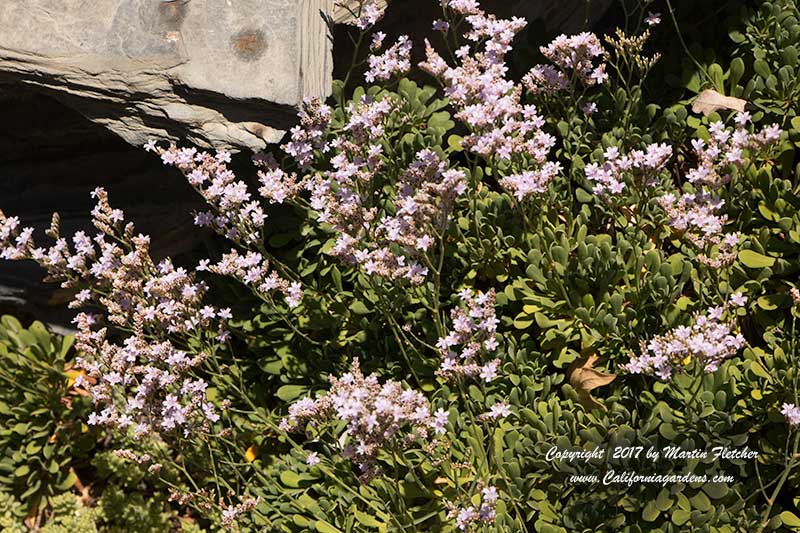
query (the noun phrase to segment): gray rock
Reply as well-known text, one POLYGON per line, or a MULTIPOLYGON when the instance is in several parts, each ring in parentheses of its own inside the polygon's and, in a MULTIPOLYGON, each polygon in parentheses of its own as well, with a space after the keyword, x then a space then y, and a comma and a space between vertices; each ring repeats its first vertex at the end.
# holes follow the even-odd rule
MULTIPOLYGON (((0 83, 13 83, 52 96, 92 121, 106 127, 131 144, 140 146, 152 138, 236 151, 244 147, 256 151, 279 140, 295 120, 295 109, 304 96, 327 96, 330 92, 333 67, 331 38, 324 17, 342 22, 347 18, 335 0, 0 0, 0 83)), ((483 7, 502 16, 514 14, 547 21, 549 26, 568 30, 587 25, 605 10, 611 0, 593 0, 591 10, 586 10, 586 0, 484 0, 483 7)), ((380 29, 400 28, 418 41, 430 31, 431 21, 440 9, 435 0, 405 0, 392 2, 380 29)), ((350 62, 347 39, 336 44, 345 64, 350 62)), ((340 0, 351 4, 359 0, 340 0)))
POLYGON ((329 0, 5 0, 0 3, 0 82, 21 82, 38 91, 48 93, 95 122, 103 125, 133 145, 141 145, 150 138, 180 140, 204 147, 236 149, 245 147, 256 150, 278 140, 294 120, 294 108, 305 95, 328 95, 330 90, 331 61, 330 44, 320 12, 331 8, 329 0))

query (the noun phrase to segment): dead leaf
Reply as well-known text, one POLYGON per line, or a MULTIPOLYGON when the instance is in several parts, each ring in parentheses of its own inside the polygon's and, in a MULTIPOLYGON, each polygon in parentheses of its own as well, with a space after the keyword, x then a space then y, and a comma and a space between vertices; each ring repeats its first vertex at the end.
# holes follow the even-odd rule
POLYGON ((246 451, 245 456, 247 461, 249 462, 253 462, 257 458, 258 454, 259 451, 257 446, 255 445, 251 445, 246 451))
POLYGON ((80 493, 80 499, 84 506, 88 507, 93 506, 94 500, 91 496, 91 488, 92 484, 84 485, 73 468, 70 466, 70 472, 75 474, 76 478, 74 486, 80 493))
POLYGON ((695 99, 692 105, 692 111, 695 113, 701 112, 706 116, 719 109, 728 109, 740 112, 744 112, 747 101, 739 98, 723 95, 712 89, 707 89, 700 93, 695 99))
POLYGON ((588 409, 593 409, 598 408, 607 411, 606 407, 591 396, 590 391, 601 386, 607 385, 616 379, 616 374, 607 374, 594 369, 593 367, 599 358, 596 354, 592 353, 585 357, 577 360, 569 367, 569 379, 570 383, 577 392, 582 405, 588 409))
MULTIPOLYGON (((70 366, 65 369, 65 373, 68 378, 68 396, 91 396, 87 386, 81 387, 74 387, 77 376, 82 374, 84 382, 89 386, 93 386, 97 383, 97 379, 87 375, 85 371, 74 366, 70 366)), ((65 397, 62 401, 69 398, 65 397)))

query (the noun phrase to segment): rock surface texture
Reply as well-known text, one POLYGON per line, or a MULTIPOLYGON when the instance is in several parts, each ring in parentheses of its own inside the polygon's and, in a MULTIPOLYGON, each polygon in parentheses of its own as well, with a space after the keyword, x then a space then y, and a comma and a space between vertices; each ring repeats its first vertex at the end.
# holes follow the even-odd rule
POLYGON ((0 82, 18 82, 35 91, 44 92, 93 121, 103 125, 133 145, 141 145, 150 138, 180 140, 204 147, 236 149, 244 147, 256 150, 279 140, 294 119, 294 108, 305 95, 327 95, 330 89, 332 66, 330 42, 321 13, 333 8, 330 0, 3 0, 0 4, 0 82))

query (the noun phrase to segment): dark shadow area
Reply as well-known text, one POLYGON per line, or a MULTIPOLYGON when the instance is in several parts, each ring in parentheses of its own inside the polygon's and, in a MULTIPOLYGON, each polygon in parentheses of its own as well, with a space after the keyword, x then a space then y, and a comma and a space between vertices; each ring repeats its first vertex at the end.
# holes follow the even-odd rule
MULTIPOLYGON (((535 47, 544 44, 560 33, 573 33, 589 30, 618 5, 613 0, 564 0, 554 1, 532 0, 484 0, 479 3, 482 9, 500 18, 523 17, 528 21, 528 25, 515 39, 516 47, 535 47)), ((387 34, 384 49, 394 43, 399 35, 409 35, 414 43, 412 51, 412 66, 424 60, 424 40, 428 39, 437 50, 444 51, 441 33, 432 30, 432 21, 442 18, 442 8, 438 3, 430 0, 396 0, 390 2, 383 18, 373 29, 387 34)), ((334 79, 343 79, 350 65, 354 49, 352 38, 358 31, 351 26, 337 25, 333 28, 334 54, 334 79)), ((421 84, 435 84, 434 79, 413 67, 409 77, 421 84)), ((364 85, 364 66, 360 66, 351 74, 352 86, 364 85)), ((369 42, 362 45, 362 59, 368 50, 369 42)), ((513 77, 525 73, 511 73, 513 77)), ((511 60, 512 67, 518 62, 511 60)))
MULTIPOLYGON (((63 235, 68 236, 81 229, 94 234, 89 215, 93 203, 89 193, 98 185, 109 190, 112 206, 125 210, 126 220, 134 222, 138 231, 152 236, 154 257, 179 256, 201 246, 203 234, 193 229, 191 212, 203 206, 202 202, 177 171, 165 168, 157 157, 127 143, 100 125, 90 121, 53 98, 34 91, 22 84, 0 86, 0 207, 8 216, 19 216, 23 225, 34 226, 38 243, 49 246, 50 240, 42 234, 49 225, 52 213, 57 210, 61 215, 63 235)), ((0 313, 13 313, 25 322, 32 318, 67 326, 74 313, 65 307, 70 296, 53 284, 42 283, 43 270, 33 263, 0 261, 0 313)))

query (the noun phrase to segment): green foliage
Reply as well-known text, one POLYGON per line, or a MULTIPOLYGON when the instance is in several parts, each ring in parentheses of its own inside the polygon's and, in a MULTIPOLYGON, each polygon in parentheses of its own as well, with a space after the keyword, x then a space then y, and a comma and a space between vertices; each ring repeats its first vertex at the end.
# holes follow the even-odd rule
POLYGON ((264 398, 279 417, 283 406, 324 386, 319 377, 340 374, 350 356, 359 357, 363 366, 431 393, 433 406, 449 406, 452 435, 447 451, 428 454, 410 450, 381 458, 388 475, 358 486, 349 462, 315 433, 302 449, 289 436, 254 436, 255 422, 240 448, 256 443, 260 452, 253 465, 263 483, 251 490, 262 498, 255 526, 287 531, 456 531, 454 524, 433 502, 450 497, 462 487, 490 475, 504 494, 496 531, 722 531, 791 530, 798 510, 788 487, 800 485, 797 469, 792 469, 771 507, 763 495, 787 469, 783 449, 795 439, 777 409, 795 396, 798 310, 788 294, 800 275, 800 181, 797 177, 796 76, 792 75, 796 3, 788 2, 739 13, 745 31, 731 34, 733 47, 712 52, 713 36, 689 45, 698 65, 687 57, 680 80, 670 79, 682 96, 652 101, 663 83, 658 74, 633 86, 611 88, 596 97, 601 111, 590 119, 577 112, 576 101, 547 116, 548 130, 559 134, 558 156, 571 180, 568 191, 553 185, 536 205, 519 204, 495 185, 508 169, 474 162, 461 146, 463 133, 449 121, 421 111, 433 91, 401 79, 397 90, 359 89, 348 99, 337 85, 334 126, 341 125, 342 101, 357 101, 362 94, 397 96, 416 118, 410 132, 400 124, 386 135, 401 168, 415 151, 425 147, 445 152, 483 186, 462 206, 445 246, 442 307, 450 309, 461 286, 498 289, 498 313, 506 344, 501 380, 488 384, 442 386, 433 380, 436 358, 415 346, 401 326, 410 323, 414 337, 433 344, 437 336, 433 306, 426 296, 378 282, 323 255, 334 242, 299 213, 279 213, 279 224, 296 227, 288 257, 304 272, 303 281, 324 296, 307 299, 294 317, 314 342, 262 314, 244 324, 260 351, 276 354, 262 367, 275 397, 264 398), (676 148, 675 177, 693 163, 688 142, 693 137, 707 138, 710 122, 727 118, 727 112, 695 117, 688 108, 692 97, 707 88, 748 100, 756 109, 754 121, 776 121, 788 131, 771 158, 751 164, 724 192, 731 231, 741 231, 745 243, 732 267, 715 271, 697 263, 697 251, 671 232, 654 199, 675 184, 668 182, 636 190, 616 206, 595 195, 581 170, 611 145, 624 149, 666 140, 676 148), (750 346, 713 375, 679 375, 671 385, 622 373, 621 366, 653 335, 687 323, 687 317, 739 290, 753 302, 737 318, 750 346), (613 458, 616 447, 711 449, 717 446, 758 451, 759 459, 679 459, 613 458), (607 471, 729 477, 733 481, 634 485, 570 482, 572 476, 604 475, 607 471), (600 370, 620 374, 615 381, 592 392, 597 404, 589 404, 568 377, 573 367, 590 355, 600 356, 600 370), (586 462, 544 459, 552 446, 562 450, 608 450, 604 457, 586 462), (515 414, 496 424, 479 423, 473 418, 499 401, 507 401, 515 414), (309 450, 329 458, 317 467, 304 464, 309 450), (317 323, 331 327, 324 336, 317 323))
POLYGON ((95 443, 95 437, 84 421, 90 410, 89 398, 68 393, 69 350, 73 339, 53 336, 38 321, 26 330, 11 316, 4 316, 0 321, 0 380, 4 384, 0 389, 0 484, 26 502, 29 510, 35 511, 48 498, 69 490, 77 479, 75 470, 88 456, 95 443))
POLYGON ((153 486, 145 468, 122 459, 103 449, 97 434, 85 423, 91 408, 90 399, 71 387, 79 372, 73 369, 72 337, 62 337, 51 333, 38 321, 26 329, 13 317, 3 316, 0 322, 0 425, 0 533, 21 533, 33 529, 47 533, 131 532, 200 531, 199 525, 188 519, 179 519, 168 502, 168 495, 153 486), (79 473, 85 484, 94 483, 95 491, 79 485, 79 473), (74 494, 79 486, 83 489, 83 496, 74 494))
MULTIPOLYGON (((712 14, 725 21, 702 33, 692 21, 691 2, 676 2, 663 17, 664 63, 676 72, 666 76, 642 40, 633 44, 623 33, 608 42, 611 80, 600 88, 526 99, 546 110, 544 130, 558 136, 553 156, 565 171, 532 201, 515 198, 500 185, 515 169, 496 156, 480 159, 464 148, 469 128, 456 122, 438 89, 404 78, 385 87, 334 87, 329 138, 347 138, 346 121, 363 96, 396 104, 379 142, 384 166, 370 178, 369 204, 378 214, 394 213, 398 177, 421 150, 430 149, 466 175, 468 185, 430 258, 431 274, 419 287, 374 276, 329 254, 338 237, 329 226, 317 222, 307 200, 271 207, 262 252, 294 273, 307 295, 297 308, 215 278, 214 298, 234 308, 233 340, 207 358, 208 399, 221 406, 222 419, 208 435, 141 442, 118 435, 119 443, 149 457, 139 463, 105 452, 84 423, 89 401, 69 388, 69 341, 49 335, 40 323, 25 329, 8 316, 0 321, 0 376, 8 385, 0 390, 0 481, 1 531, 22 531, 25 516, 38 516, 43 531, 199 531, 195 521, 178 517, 177 508, 193 508, 211 529, 229 528, 224 515, 245 495, 258 499, 253 512, 236 518, 241 531, 322 532, 459 531, 449 509, 480 505, 480 490, 489 483, 500 491, 496 520, 481 524, 481 532, 737 532, 798 530, 800 434, 779 411, 782 403, 798 403, 800 306, 790 291, 800 288, 800 119, 797 112, 800 17, 795 1, 778 0, 750 9, 726 3, 712 14), (436 445, 414 437, 377 453, 378 474, 366 477, 342 451, 350 436, 343 421, 305 425, 297 435, 277 428, 290 402, 326 393, 330 376, 341 376, 357 358, 365 371, 424 392, 433 408, 448 412, 446 437, 436 445), (701 261, 701 254, 720 254, 719 244, 701 250, 670 223, 658 200, 666 193, 697 192, 685 175, 697 160, 689 139, 709 139, 715 122, 733 118, 724 108, 702 117, 691 113, 691 100, 706 88, 747 101, 755 123, 778 122, 786 133, 770 152, 731 172, 731 179, 714 192, 724 199, 725 233, 741 233, 741 245, 728 264, 714 269, 701 261), (671 382, 633 374, 625 366, 655 336, 691 323, 698 314, 740 292, 749 302, 731 312, 748 346, 709 374, 689 356, 671 382), (497 292, 499 379, 441 379, 436 344, 449 330, 451 314, 462 288, 497 292), (633 184, 611 199, 597 193, 585 170, 613 146, 626 153, 660 141, 675 147, 669 166, 650 180, 633 184), (605 476, 626 471, 644 475, 703 476, 705 481, 603 482, 605 476), (96 483, 96 500, 86 505, 69 491, 84 470, 96 483), (565 452, 603 452, 586 461, 547 457, 553 448, 565 452), (754 457, 714 457, 715 448, 758 452, 754 457), (485 414, 504 401, 512 414, 495 419, 485 414), (701 457, 665 456, 667 450, 709 452, 701 457), (678 26, 688 24, 693 33, 674 34, 673 17, 678 26), (579 111, 593 102, 599 109, 593 114, 579 111)), ((641 18, 648 4, 623 2, 626 27, 641 18)), ((536 57, 538 35, 528 34, 531 46, 516 57, 517 67, 536 57)), ((317 173, 332 165, 321 156, 317 173)))

